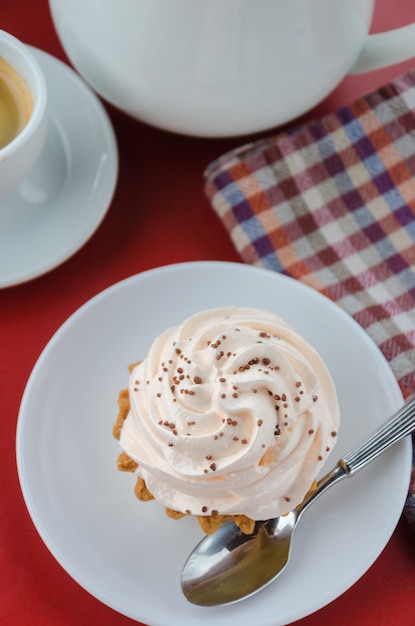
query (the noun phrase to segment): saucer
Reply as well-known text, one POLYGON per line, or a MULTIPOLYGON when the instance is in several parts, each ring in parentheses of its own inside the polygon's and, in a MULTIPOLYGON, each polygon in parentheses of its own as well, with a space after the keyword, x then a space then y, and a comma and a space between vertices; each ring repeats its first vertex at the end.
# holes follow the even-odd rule
POLYGON ((31 48, 44 73, 48 90, 48 128, 45 146, 39 161, 14 194, 0 202, 0 288, 20 284, 43 274, 65 261, 83 246, 100 225, 110 205, 116 184, 118 171, 118 153, 115 137, 110 120, 100 100, 72 69, 51 55, 35 48, 31 48))
POLYGON ((160 267, 131 277, 108 288, 83 305, 59 329, 40 355, 26 386, 19 413, 16 440, 17 469, 27 508, 41 537, 58 562, 88 592, 118 612, 144 624, 162 626, 272 626, 282 626, 309 615, 339 597, 366 572, 385 547, 401 515, 408 491, 412 457, 410 437, 400 442, 352 478, 345 480, 314 503, 296 532, 291 558, 283 576, 256 595, 232 606, 205 608, 189 604, 180 589, 180 571, 189 553, 204 536, 197 522, 189 516, 178 521, 170 519, 157 502, 140 503, 133 494, 135 478, 117 471, 115 463, 121 448, 111 434, 117 411, 116 398, 128 379, 127 365, 147 354, 153 339, 168 328, 200 310, 228 305, 260 307, 284 318, 316 348, 328 366, 336 386, 342 416, 337 444, 326 471, 389 417, 403 402, 399 386, 386 359, 364 330, 334 302, 300 282, 274 272, 239 263, 197 262, 160 267))

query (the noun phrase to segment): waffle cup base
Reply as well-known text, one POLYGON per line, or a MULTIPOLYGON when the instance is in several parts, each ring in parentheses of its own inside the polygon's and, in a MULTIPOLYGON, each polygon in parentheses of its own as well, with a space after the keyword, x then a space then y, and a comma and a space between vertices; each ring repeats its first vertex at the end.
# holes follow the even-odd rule
MULTIPOLYGON (((224 523, 232 520, 240 529, 245 534, 252 534, 256 521, 244 515, 219 515, 194 515, 197 519, 202 529, 205 534, 212 534, 224 523)), ((124 389, 120 391, 118 398, 119 411, 112 431, 114 438, 119 440, 124 421, 128 414, 130 407, 128 389, 124 389)), ((144 480, 140 476, 135 483, 134 493, 138 500, 145 502, 154 500, 154 497, 147 488, 144 480)), ((117 460, 117 468, 121 471, 134 473, 139 465, 124 452, 121 452, 117 460)), ((165 507, 166 514, 171 518, 177 520, 189 515, 169 508, 165 507)), ((135 366, 130 366, 130 371, 135 366)))
MULTIPOLYGON (((198 521, 200 526, 205 534, 212 534, 224 523, 232 520, 240 529, 245 534, 250 534, 254 531, 255 521, 244 515, 219 515, 214 515, 201 516, 193 515, 198 521)), ((138 477, 134 488, 134 493, 138 500, 143 502, 147 502, 155 499, 148 489, 143 478, 138 477)), ((122 452, 117 459, 117 468, 121 471, 134 473, 138 464, 130 458, 125 452, 122 452)), ((190 515, 165 507, 165 513, 171 518, 177 520, 190 515)))

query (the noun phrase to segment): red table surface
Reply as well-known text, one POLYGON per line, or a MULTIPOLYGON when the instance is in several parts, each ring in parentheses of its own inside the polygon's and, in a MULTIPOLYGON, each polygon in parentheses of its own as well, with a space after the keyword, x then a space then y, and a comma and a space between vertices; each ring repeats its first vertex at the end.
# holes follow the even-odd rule
MULTIPOLYGON (((119 626, 137 623, 105 606, 74 582, 54 559, 39 537, 25 508, 18 481, 15 458, 15 431, 20 401, 29 374, 44 346, 59 327, 77 308, 103 289, 133 274, 158 266, 183 261, 206 260, 240 261, 224 229, 203 194, 202 173, 207 164, 225 151, 245 142, 247 138, 212 140, 183 137, 151 128, 132 119, 111 107, 107 107, 117 138, 120 156, 120 172, 116 193, 107 216, 98 230, 80 251, 58 268, 28 283, 0 291, 0 394, 2 406, 2 435, 0 439, 0 624, 9 626, 34 625, 75 625, 100 624, 119 626)), ((385 549, 371 568, 351 589, 320 611, 297 622, 303 626, 326 624, 347 625, 415 625, 415 537, 406 520, 402 518, 385 549)), ((52 23, 47 0, 1 0, 0 28, 68 63, 52 23)), ((361 77, 347 77, 331 96, 303 119, 327 112, 386 82, 415 64, 415 60, 361 77)), ((372 30, 377 31, 405 24, 415 18, 414 0, 378 0, 372 30)))

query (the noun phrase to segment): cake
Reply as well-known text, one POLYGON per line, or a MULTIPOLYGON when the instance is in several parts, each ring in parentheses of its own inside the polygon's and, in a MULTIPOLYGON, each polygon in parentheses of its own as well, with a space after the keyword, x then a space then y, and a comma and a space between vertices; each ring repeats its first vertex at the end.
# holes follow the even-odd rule
POLYGON ((165 331, 154 340, 147 355, 130 367, 129 385, 119 393, 119 413, 112 431, 122 450, 117 460, 118 470, 136 473, 135 494, 140 501, 155 500, 162 504, 170 517, 179 518, 188 515, 197 517, 204 532, 212 533, 225 521, 232 519, 246 533, 252 533, 255 522, 284 514, 299 504, 310 489, 336 442, 339 424, 339 410, 334 382, 325 364, 314 348, 280 317, 260 309, 240 307, 226 307, 202 311, 165 331))

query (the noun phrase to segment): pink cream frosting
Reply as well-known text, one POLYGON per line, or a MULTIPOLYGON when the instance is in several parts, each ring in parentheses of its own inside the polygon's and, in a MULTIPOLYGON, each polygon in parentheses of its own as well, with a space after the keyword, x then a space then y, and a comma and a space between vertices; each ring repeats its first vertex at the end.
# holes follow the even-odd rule
POLYGON ((122 429, 120 443, 128 455, 138 463, 137 474, 144 479, 149 490, 158 501, 169 508, 192 515, 243 514, 257 520, 275 517, 294 507, 301 501, 326 460, 336 441, 339 424, 339 411, 335 387, 326 365, 313 347, 284 321, 273 314, 254 308, 228 307, 203 311, 167 330, 154 341, 147 356, 131 373, 129 384, 130 410, 122 429))

